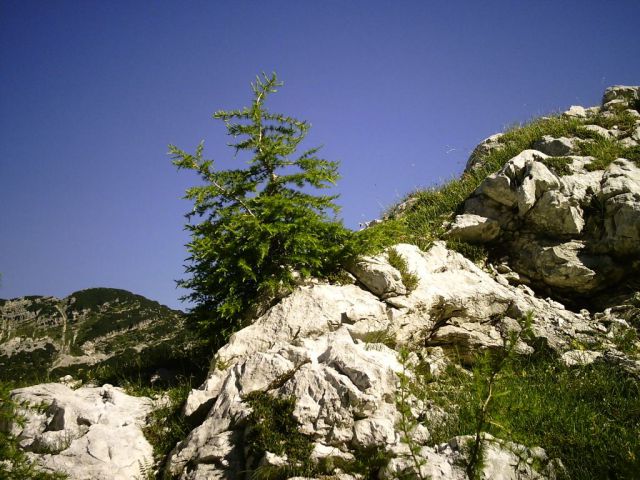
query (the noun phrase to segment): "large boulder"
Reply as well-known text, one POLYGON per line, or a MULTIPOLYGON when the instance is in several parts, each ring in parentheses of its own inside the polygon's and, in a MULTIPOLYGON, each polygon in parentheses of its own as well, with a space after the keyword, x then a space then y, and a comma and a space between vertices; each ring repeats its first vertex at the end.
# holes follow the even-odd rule
POLYGON ((24 424, 13 424, 10 431, 19 441, 20 446, 26 450, 36 465, 43 470, 66 473, 71 480, 130 480, 153 466, 153 449, 143 435, 142 427, 152 408, 151 400, 144 397, 133 397, 126 394, 120 389, 108 385, 93 388, 85 387, 73 390, 63 384, 49 383, 14 390, 11 395, 13 400, 22 406, 18 412, 25 418, 24 424))
MULTIPOLYGON (((548 287, 565 297, 597 292, 613 285, 634 270, 633 263, 627 260, 640 258, 640 169, 634 162, 618 158, 603 170, 588 171, 585 167, 593 160, 589 157, 565 157, 572 160, 566 164, 569 171, 562 175, 555 174, 547 165, 553 157, 535 150, 525 150, 507 162, 500 171, 486 178, 465 203, 463 212, 455 217, 449 225, 449 236, 475 244, 491 243, 498 245, 509 254, 511 268, 538 286, 548 287)), ((538 144, 542 149, 555 154, 566 153, 570 147, 569 142, 546 137, 538 144)))

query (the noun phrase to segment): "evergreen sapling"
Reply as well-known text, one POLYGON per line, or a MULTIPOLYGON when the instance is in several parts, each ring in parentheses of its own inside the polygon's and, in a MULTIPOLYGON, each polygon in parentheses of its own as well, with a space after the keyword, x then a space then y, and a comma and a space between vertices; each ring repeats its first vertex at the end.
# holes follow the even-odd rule
POLYGON ((173 162, 178 168, 194 170, 205 183, 187 189, 185 198, 194 202, 193 210, 186 216, 190 221, 196 216, 200 222, 185 225, 191 234, 187 271, 191 277, 178 282, 180 286, 192 290, 185 298, 195 303, 194 316, 200 329, 222 341, 243 325, 243 318, 260 313, 280 295, 289 291, 299 278, 330 275, 352 251, 352 233, 330 215, 337 213, 336 196, 314 194, 312 190, 330 187, 338 180, 338 163, 317 157, 318 148, 309 149, 297 156, 295 152, 309 130, 308 123, 281 114, 269 112, 265 106, 266 99, 282 85, 274 75, 258 77, 252 85, 253 100, 250 106, 237 110, 215 112, 214 118, 224 121, 235 153, 250 152, 251 156, 245 169, 215 170, 213 160, 203 159, 203 142, 198 146, 194 154, 190 154, 173 145, 168 146, 173 162))

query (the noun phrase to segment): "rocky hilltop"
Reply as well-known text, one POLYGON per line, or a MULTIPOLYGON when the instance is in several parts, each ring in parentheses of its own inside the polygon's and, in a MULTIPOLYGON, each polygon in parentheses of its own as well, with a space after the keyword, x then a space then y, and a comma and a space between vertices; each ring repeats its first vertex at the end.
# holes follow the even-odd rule
POLYGON ((89 373, 101 367, 115 369, 131 364, 137 358, 144 357, 150 368, 167 354, 166 346, 184 343, 183 334, 184 314, 141 296, 124 290, 105 288, 93 288, 76 292, 64 298, 29 296, 0 301, 0 380, 26 381, 46 377, 56 378, 69 374, 89 373))
POLYGON ((607 88, 601 107, 574 107, 563 113, 487 139, 475 149, 460 180, 438 190, 413 194, 372 229, 396 222, 431 225, 426 233, 414 228, 415 242, 394 244, 380 253, 354 262, 340 283, 313 281, 302 285, 230 339, 215 355, 205 382, 180 401, 181 435, 170 443, 168 456, 152 455, 153 409, 165 412, 169 398, 131 397, 111 386, 72 389, 56 383, 16 389, 11 398, 24 402, 25 425, 12 424, 12 433, 35 464, 49 471, 62 471, 75 479, 158 478, 201 479, 280 478, 393 479, 397 478, 444 479, 636 478, 640 467, 640 361, 637 331, 640 325, 640 86, 607 88))

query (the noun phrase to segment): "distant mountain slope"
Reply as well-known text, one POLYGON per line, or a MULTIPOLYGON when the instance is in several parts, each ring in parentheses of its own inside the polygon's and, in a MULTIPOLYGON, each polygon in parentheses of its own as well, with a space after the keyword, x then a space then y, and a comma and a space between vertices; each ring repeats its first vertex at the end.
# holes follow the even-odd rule
POLYGON ((183 312, 171 309, 156 302, 122 289, 102 288, 93 288, 75 292, 65 298, 29 296, 0 301, 0 380, 23 381, 49 374, 53 378, 67 373, 89 375, 98 368, 124 369, 128 365, 143 363, 151 369, 169 366, 163 364, 182 355, 188 346, 184 325, 185 317, 183 312))

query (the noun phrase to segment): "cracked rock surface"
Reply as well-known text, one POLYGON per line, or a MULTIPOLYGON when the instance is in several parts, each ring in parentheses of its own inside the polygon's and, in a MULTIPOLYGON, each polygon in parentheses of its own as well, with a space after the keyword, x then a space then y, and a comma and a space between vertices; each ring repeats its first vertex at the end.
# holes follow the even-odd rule
MULTIPOLYGON (((533 334, 560 353, 570 350, 572 340, 585 336, 601 336, 606 344, 605 328, 587 316, 571 312, 556 302, 535 297, 525 286, 515 287, 503 282, 438 242, 425 253, 412 245, 400 244, 393 247, 405 260, 419 280, 414 291, 390 297, 378 290, 379 297, 355 285, 340 286, 319 284, 300 287, 250 326, 236 333, 227 345, 216 353, 214 369, 200 389, 192 390, 185 413, 207 410, 205 418, 173 451, 167 463, 167 473, 183 479, 242 478, 243 473, 270 459, 253 459, 246 455, 244 441, 251 409, 244 400, 249 393, 260 391, 277 398, 295 398, 294 416, 303 432, 314 444, 314 458, 354 456, 360 448, 382 448, 396 459, 389 464, 389 472, 406 467, 406 449, 396 428, 399 415, 395 403, 398 374, 403 370, 393 347, 409 345, 418 350, 435 374, 446 359, 446 350, 455 349, 463 361, 473 362, 473 353, 485 348, 501 348, 509 332, 518 326, 517 319, 533 311, 533 334)), ((457 448, 424 446, 421 451, 435 478, 461 478, 452 459, 463 455, 457 448)), ((373 275, 388 275, 386 254, 367 259, 372 268, 362 268, 362 276, 375 286, 373 275)), ((487 462, 487 472, 509 469, 508 455, 495 445, 495 461, 487 462)), ((539 478, 532 469, 518 478, 539 478)), ((529 352, 532 347, 523 343, 519 348, 529 352)), ((516 478, 516 470, 512 472, 502 478, 516 478)))
POLYGON ((12 425, 12 432, 35 463, 45 470, 67 473, 72 480, 129 480, 139 475, 142 467, 153 465, 153 449, 142 433, 142 427, 152 407, 151 400, 144 397, 133 397, 123 393, 121 389, 108 385, 93 388, 85 387, 74 390, 57 382, 18 389, 12 392, 12 399, 23 405, 20 412, 25 417, 25 425, 12 425))

